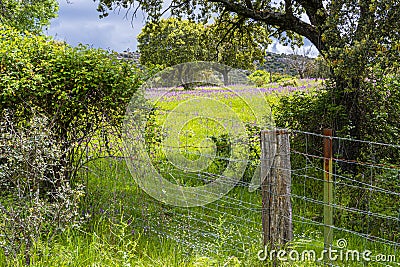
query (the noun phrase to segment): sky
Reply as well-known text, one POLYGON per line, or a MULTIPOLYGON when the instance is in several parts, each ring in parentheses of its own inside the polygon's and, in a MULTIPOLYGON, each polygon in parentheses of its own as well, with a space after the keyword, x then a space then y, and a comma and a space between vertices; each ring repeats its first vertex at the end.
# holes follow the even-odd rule
POLYGON ((80 43, 87 44, 96 48, 100 48, 112 50, 119 52, 129 49, 135 52, 137 43, 136 38, 144 24, 143 18, 140 13, 134 20, 126 19, 124 10, 120 10, 120 14, 112 12, 107 18, 99 19, 99 12, 96 11, 97 5, 93 0, 70 0, 71 4, 64 0, 59 0, 59 11, 58 18, 52 20, 50 27, 46 32, 47 34, 55 37, 55 39, 65 41, 74 47, 80 43))
MULTIPOLYGON (((66 0, 59 0, 59 11, 58 18, 53 19, 49 28, 46 33, 58 40, 64 41, 73 46, 77 45, 80 43, 89 45, 95 48, 100 48, 120 52, 128 50, 132 51, 136 51, 137 45, 136 37, 140 32, 145 23, 143 14, 139 11, 136 17, 132 19, 131 14, 126 17, 126 10, 120 10, 120 13, 111 11, 108 17, 100 19, 99 14, 96 10, 98 4, 92 0, 70 0, 68 4, 66 0)), ((268 51, 278 53, 292 53, 291 48, 282 45, 275 41, 268 47, 268 51)), ((306 40, 305 45, 310 47, 310 42, 306 40)), ((313 54, 317 55, 316 48, 313 54)))

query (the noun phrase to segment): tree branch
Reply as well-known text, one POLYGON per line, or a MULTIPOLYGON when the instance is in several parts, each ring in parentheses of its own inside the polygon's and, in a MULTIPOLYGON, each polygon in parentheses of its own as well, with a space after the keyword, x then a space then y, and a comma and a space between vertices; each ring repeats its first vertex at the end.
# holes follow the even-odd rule
POLYGON ((285 11, 287 15, 293 15, 292 0, 285 0, 285 11))
POLYGON ((315 26, 316 27, 323 27, 327 17, 327 13, 323 5, 322 1, 318 0, 297 0, 298 3, 304 8, 309 19, 311 24, 315 26))
MULTIPOLYGON (((307 23, 296 17, 292 14, 288 13, 288 14, 285 13, 275 12, 271 10, 264 10, 260 11, 252 10, 242 5, 229 0, 210 0, 211 2, 218 3, 222 4, 228 11, 236 13, 241 16, 265 23, 279 28, 284 31, 292 31, 297 33, 309 39, 317 48, 321 52, 325 51, 326 49, 325 45, 321 42, 321 33, 319 29, 313 25, 307 23)), ((323 3, 320 1, 312 1, 314 2, 323 3)))
POLYGON ((358 21, 358 24, 355 33, 355 39, 359 39, 359 40, 365 37, 365 35, 364 37, 365 32, 363 32, 363 26, 364 28, 373 14, 374 13, 370 12, 369 7, 371 4, 371 0, 365 0, 360 2, 360 17, 358 21))

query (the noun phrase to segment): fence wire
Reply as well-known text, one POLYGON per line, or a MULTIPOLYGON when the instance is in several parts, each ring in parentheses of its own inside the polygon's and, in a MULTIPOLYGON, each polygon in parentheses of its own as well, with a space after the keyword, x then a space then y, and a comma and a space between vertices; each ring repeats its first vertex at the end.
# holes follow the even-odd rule
MULTIPOLYGON (((146 235, 158 238, 171 240, 181 248, 183 253, 207 255, 227 255, 242 259, 251 258, 257 261, 258 253, 263 247, 261 192, 259 188, 253 191, 248 189, 253 185, 254 173, 259 172, 260 156, 259 129, 265 126, 252 124, 247 130, 251 138, 242 138, 230 139, 225 136, 215 136, 212 146, 182 142, 178 146, 162 145, 162 137, 148 146, 148 153, 153 167, 166 179, 173 183, 189 186, 197 186, 206 185, 218 179, 228 183, 234 183, 223 172, 227 165, 231 163, 244 162, 247 166, 242 178, 231 191, 214 202, 203 206, 190 208, 169 206, 150 197, 136 184, 126 166, 125 159, 118 147, 114 149, 115 153, 102 153, 97 160, 90 161, 84 166, 88 171, 88 192, 96 192, 93 196, 103 195, 112 206, 100 206, 93 200, 92 213, 116 213, 116 206, 123 205, 125 213, 132 217, 132 228, 146 235), (210 163, 207 168, 196 171, 181 170, 164 154, 182 154, 188 159, 195 160, 202 157, 208 159, 210 163), (246 160, 231 158, 231 146, 238 145, 252 146, 250 156, 246 160), (212 148, 214 152, 209 154, 204 152, 212 148), (111 184, 114 189, 104 188, 111 184)), ((324 180, 323 155, 323 135, 314 133, 291 130, 290 135, 290 170, 292 182, 291 192, 294 240, 288 240, 288 249, 301 251, 312 248, 319 253, 324 249, 323 238, 324 221, 323 214, 324 206, 330 205, 333 209, 334 223, 331 227, 334 232, 333 248, 362 251, 371 250, 374 256, 387 256, 385 261, 374 261, 375 265, 392 266, 400 266, 400 166, 396 165, 400 158, 398 145, 386 144, 346 138, 332 137, 333 147, 333 172, 334 198, 332 203, 325 203, 323 193, 324 180), (338 247, 336 241, 346 239, 346 247, 338 247), (352 152, 361 152, 356 159, 352 152)), ((370 262, 362 261, 353 266, 368 266, 370 262)), ((343 261, 338 264, 332 261, 330 266, 343 266, 343 261)), ((93 147, 89 154, 98 149, 93 147)), ((137 162, 145 166, 147 162, 137 162)), ((322 264, 321 260, 315 260, 322 264)), ((260 262, 260 266, 266 263, 260 262)))

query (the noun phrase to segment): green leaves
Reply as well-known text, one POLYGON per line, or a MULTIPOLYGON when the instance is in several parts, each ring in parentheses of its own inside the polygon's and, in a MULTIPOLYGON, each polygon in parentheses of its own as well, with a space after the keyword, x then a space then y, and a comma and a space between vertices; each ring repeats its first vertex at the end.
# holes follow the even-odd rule
POLYGON ((259 25, 244 22, 243 29, 230 29, 226 21, 213 24, 196 23, 192 21, 173 18, 169 18, 154 22, 147 23, 138 37, 138 45, 141 55, 141 63, 146 66, 150 66, 159 65, 165 67, 176 65, 182 63, 196 61, 213 61, 228 65, 232 67, 254 70, 256 66, 254 62, 263 63, 265 51, 270 41, 266 29, 259 25))
POLYGON ((205 49, 202 45, 201 37, 204 33, 204 26, 191 21, 172 18, 171 19, 161 20, 160 22, 148 23, 142 30, 138 37, 138 49, 140 50, 141 56, 140 60, 143 65, 148 66, 158 65, 171 66, 182 63, 204 59, 205 49))
POLYGON ((100 125, 110 124, 116 127, 120 123, 126 107, 139 85, 140 71, 127 62, 118 60, 115 56, 103 50, 89 48, 81 45, 75 48, 43 36, 38 36, 28 33, 23 34, 4 25, 0 29, 0 110, 9 110, 14 114, 18 114, 17 119, 21 121, 28 121, 37 111, 49 117, 55 140, 59 142, 73 150, 78 140, 85 138, 90 139, 100 125))
POLYGON ((11 26, 21 31, 28 31, 38 33, 42 32, 43 27, 48 26, 53 18, 57 17, 58 7, 58 2, 55 0, 37 0, 33 1, 9 0, 4 0, 0 2, 0 20, 3 24, 11 26))

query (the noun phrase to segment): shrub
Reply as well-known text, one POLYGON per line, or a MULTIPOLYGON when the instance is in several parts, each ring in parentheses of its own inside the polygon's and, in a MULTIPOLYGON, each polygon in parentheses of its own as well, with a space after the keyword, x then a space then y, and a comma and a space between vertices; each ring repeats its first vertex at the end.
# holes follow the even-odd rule
POLYGON ((256 70, 256 71, 249 75, 249 80, 253 82, 257 87, 260 87, 270 83, 271 80, 270 73, 264 70, 256 70))
POLYGON ((84 195, 83 187, 79 185, 72 186, 65 176, 63 170, 59 168, 63 153, 58 142, 52 138, 51 130, 44 126, 48 124, 48 120, 42 117, 33 117, 29 122, 29 127, 21 128, 14 124, 7 113, 0 122, 0 205, 0 245, 7 256, 17 257, 22 252, 28 266, 30 262, 30 254, 33 244, 44 234, 49 242, 56 233, 64 230, 68 227, 79 225, 80 220, 78 212, 79 199, 84 195))
MULTIPOLYGON (((398 170, 392 171, 388 168, 381 166, 397 166, 400 158, 399 149, 395 146, 378 146, 371 143, 346 140, 342 140, 333 142, 333 153, 335 158, 358 161, 364 164, 350 164, 343 161, 338 161, 335 166, 335 172, 338 183, 335 187, 335 192, 338 203, 343 206, 363 210, 373 211, 398 217, 396 198, 375 192, 372 200, 370 194, 366 193, 365 188, 355 187, 346 180, 348 179, 367 184, 376 184, 383 190, 387 189, 394 190, 398 187, 397 174, 398 170), (358 154, 350 153, 355 146, 358 154), (377 166, 379 168, 371 168, 370 164, 377 166)), ((277 126, 303 131, 319 133, 325 128, 342 129, 335 131, 334 136, 350 137, 350 131, 354 126, 344 106, 339 104, 335 103, 335 85, 327 85, 325 90, 306 92, 297 92, 282 97, 279 104, 275 110, 277 126)), ((399 77, 393 74, 379 77, 376 73, 376 80, 363 83, 363 94, 359 96, 360 100, 357 106, 365 120, 359 129, 358 134, 362 140, 380 142, 398 145, 398 140, 400 125, 397 115, 400 111, 399 77), (379 105, 369 105, 373 102, 379 105)), ((364 214, 345 211, 339 211, 335 219, 336 225, 358 231, 368 228, 373 235, 393 239, 398 236, 399 229, 394 220, 388 220, 381 218, 366 219, 364 214)), ((291 148, 296 151, 318 156, 322 155, 322 141, 320 136, 306 136, 293 134, 291 148)), ((317 189, 323 185, 318 181, 309 180, 306 184, 296 184, 294 180, 293 185, 294 190, 312 192, 314 199, 322 199, 322 191, 317 189)), ((292 165, 297 169, 304 167, 305 161, 302 156, 292 158, 292 165)), ((307 158, 307 162, 312 160, 307 158)))
POLYGON ((51 124, 53 138, 62 145, 61 149, 64 154, 60 163, 65 167, 67 162, 66 175, 72 177, 80 165, 80 152, 90 141, 95 136, 99 136, 99 132, 112 127, 114 132, 121 123, 127 104, 134 95, 140 83, 140 71, 126 61, 118 60, 116 56, 100 49, 92 49, 82 45, 74 48, 62 43, 54 41, 48 37, 19 32, 6 26, 0 26, 0 89, 0 110, 8 109, 13 111, 15 123, 27 123, 33 116, 34 112, 39 112, 48 117, 51 124))
POLYGON ((249 75, 249 80, 253 82, 257 87, 260 87, 265 86, 271 83, 277 83, 281 86, 285 87, 286 86, 297 86, 297 82, 295 78, 289 75, 287 75, 276 73, 270 73, 264 70, 258 70, 249 75))
POLYGON ((282 79, 279 83, 280 86, 285 87, 290 86, 294 87, 298 86, 297 80, 292 78, 286 78, 282 79))

